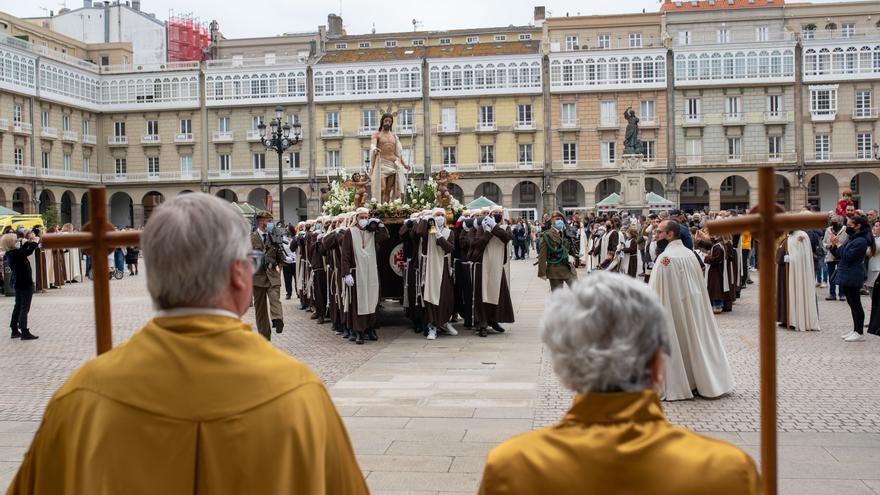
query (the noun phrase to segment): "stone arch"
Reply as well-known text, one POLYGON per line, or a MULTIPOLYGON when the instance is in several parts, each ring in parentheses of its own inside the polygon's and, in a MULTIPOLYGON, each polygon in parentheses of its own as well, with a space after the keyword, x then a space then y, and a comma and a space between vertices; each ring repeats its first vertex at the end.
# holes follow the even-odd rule
POLYGON ((73 215, 76 198, 72 192, 68 190, 62 194, 60 206, 59 217, 62 224, 73 223, 74 215, 73 215))
POLYGON ((165 198, 163 194, 157 191, 151 191, 146 193, 142 199, 143 215, 144 215, 143 222, 145 225, 157 206, 164 202, 165 198))
POLYGON ((595 200, 597 203, 601 201, 611 194, 614 193, 621 194, 622 186, 618 180, 611 178, 607 178, 600 181, 597 185, 595 191, 595 200))
POLYGON ((120 228, 133 227, 134 223, 133 199, 126 193, 121 191, 113 194, 110 199, 110 223, 120 228))
POLYGON ((20 187, 14 190, 12 197, 12 202, 11 206, 13 210, 23 214, 31 213, 30 198, 26 188, 20 187))
POLYGON ((238 196, 233 190, 229 189, 221 189, 215 193, 216 196, 229 202, 238 202, 238 196))
POLYGON ((450 182, 448 185, 448 192, 457 200, 464 205, 464 192, 462 188, 458 185, 450 182))
POLYGON ((307 195, 302 188, 293 186, 285 190, 283 195, 284 205, 284 218, 287 223, 294 223, 306 220, 308 215, 307 211, 308 205, 307 195))
POLYGON ((88 192, 84 192, 82 196, 80 202, 80 210, 81 224, 83 225, 89 222, 89 199, 88 192))
POLYGON ((585 206, 585 192, 582 184, 575 180, 568 179, 563 181, 557 186, 556 193, 556 203, 558 208, 576 208, 585 206))
POLYGON ((739 175, 732 175, 723 179, 720 185, 720 208, 723 210, 748 210, 750 203, 750 186, 747 179, 739 175))
POLYGON ((475 191, 474 195, 475 199, 483 196, 497 204, 502 205, 502 192, 500 187, 495 182, 484 182, 479 184, 475 191))
POLYGON ((658 179, 654 177, 646 177, 644 187, 646 193, 652 192, 661 196, 665 196, 665 188, 662 182, 658 179))
POLYGON ((7 207, 6 198, 6 193, 4 189, 0 188, 0 206, 5 207, 7 207))
POLYGON ((56 207, 56 200, 55 195, 52 191, 48 189, 44 189, 39 196, 39 206, 38 204, 39 213, 42 214, 56 207))
POLYGON ((541 188, 533 182, 525 179, 524 181, 520 182, 514 187, 512 195, 512 207, 517 208, 534 208, 538 209, 541 202, 541 188))
POLYGON ((194 191, 187 189, 181 191, 176 195, 180 196, 181 195, 193 193, 194 191))
POLYGON ((256 209, 269 210, 268 205, 269 195, 269 191, 263 188, 257 187, 250 191, 247 198, 247 202, 256 209))
POLYGON ((880 180, 874 173, 865 171, 856 174, 850 182, 850 188, 853 192, 853 200, 857 208, 864 211, 880 209, 880 180))
POLYGON ((839 192, 839 186, 837 178, 830 174, 825 172, 815 174, 809 179, 807 189, 807 203, 812 207, 818 208, 819 211, 825 212, 835 210, 839 192))
POLYGON ((775 186, 776 192, 775 201, 787 211, 791 209, 791 186, 789 180, 784 176, 780 174, 775 174, 775 186))
POLYGON ((707 210, 709 206, 709 186, 706 180, 698 176, 684 178, 679 189, 681 209, 686 211, 707 210))

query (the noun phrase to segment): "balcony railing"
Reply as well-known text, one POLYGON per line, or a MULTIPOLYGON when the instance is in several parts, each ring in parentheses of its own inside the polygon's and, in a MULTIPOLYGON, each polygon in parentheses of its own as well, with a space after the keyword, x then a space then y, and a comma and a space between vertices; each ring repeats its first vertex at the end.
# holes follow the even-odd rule
POLYGON ((357 133, 359 137, 368 137, 368 138, 372 136, 373 132, 375 132, 375 127, 373 126, 361 126, 360 128, 359 126, 357 133))
POLYGON ((432 167, 433 171, 445 170, 451 172, 479 172, 502 171, 527 170, 534 170, 537 165, 533 162, 488 162, 486 163, 476 163, 434 164, 432 167))
POLYGON ((90 182, 101 182, 101 174, 92 172, 88 172, 69 170, 42 169, 40 173, 41 177, 53 179, 59 179, 90 182))
POLYGON ((216 143, 219 142, 232 142, 234 139, 234 135, 233 131, 215 131, 212 136, 212 141, 216 143))
POLYGON ((9 119, 7 118, 0 118, 0 131, 4 132, 8 130, 9 128, 9 119))
POLYGON ((416 129, 414 125, 412 124, 408 124, 410 125, 405 125, 399 126, 396 130, 397 134, 400 135, 411 135, 416 134, 416 129))
POLYGON ((656 116, 650 116, 648 117, 640 117, 640 121, 639 124, 640 128, 655 128, 659 127, 659 122, 656 116))
POLYGON ((834 110, 814 110, 810 112, 812 121, 819 121, 824 122, 829 121, 833 121, 836 119, 837 111, 836 109, 834 110))
POLYGON ((13 121, 13 133, 26 134, 30 135, 33 130, 33 125, 30 123, 17 121, 13 121))
POLYGON ((284 169, 284 177, 308 177, 308 169, 298 168, 293 168, 287 167, 289 168, 284 169))
POLYGON ((106 65, 100 66, 100 72, 104 74, 113 73, 148 72, 183 70, 197 70, 199 67, 199 61, 178 61, 174 62, 168 62, 144 64, 122 64, 106 65))
POLYGON ((319 135, 323 138, 343 138, 343 130, 339 127, 329 127, 327 128, 322 128, 319 135))
POLYGON ((453 134, 459 132, 459 127, 457 123, 445 122, 447 123, 442 123, 438 124, 437 131, 438 134, 453 134))
POLYGON ((853 110, 852 118, 855 120, 874 120, 878 118, 878 108, 870 108, 858 107, 853 110))
POLYGON ((852 152, 838 152, 816 153, 814 150, 806 154, 805 159, 806 162, 842 162, 865 161, 876 161, 873 155, 873 150, 869 149, 867 150, 852 152))
POLYGON ((96 136, 91 134, 83 134, 82 136, 82 140, 83 144, 88 144, 95 145, 97 142, 96 136))
POLYGON ((745 123, 744 112, 725 112, 722 117, 722 123, 726 125, 739 125, 745 123))
POLYGON ((597 122, 598 128, 603 129, 618 129, 620 125, 619 120, 615 117, 603 117, 605 118, 600 117, 597 122))
POLYGON ((565 130, 574 130, 579 129, 580 125, 579 119, 575 119, 573 120, 562 120, 560 124, 560 129, 565 130))
POLYGON ((765 111, 763 115, 764 121, 766 123, 784 123, 790 121, 790 112, 782 111, 765 111))
POLYGON ((697 125, 703 125, 703 114, 684 114, 683 119, 683 124, 692 126, 697 125))
POLYGON ((127 145, 128 141, 127 136, 116 136, 112 135, 108 137, 108 145, 112 146, 116 146, 127 145))
POLYGON ((137 172, 115 173, 102 174, 101 179, 103 183, 119 183, 142 182, 192 181, 200 180, 202 173, 198 170, 186 171, 174 170, 172 171, 148 172, 137 172))
POLYGON ((258 129, 250 129, 246 131, 246 140, 249 142, 261 142, 262 138, 261 139, 260 133, 258 129))
POLYGON ((514 131, 536 131, 536 125, 534 121, 516 121, 514 125, 514 131))
POLYGON ((42 138, 53 139, 58 139, 59 135, 58 129, 54 127, 41 127, 40 131, 40 135, 42 138))
POLYGON ((35 168, 27 166, 11 164, 0 164, 0 174, 23 177, 35 177, 35 168))
POLYGON ((154 145, 161 144, 161 140, 160 135, 156 134, 146 134, 141 137, 141 144, 154 145))
POLYGON ((770 163, 788 163, 795 162, 797 158, 797 153, 791 152, 769 153, 711 154, 695 155, 678 155, 677 160, 677 164, 681 166, 692 165, 705 165, 709 166, 714 165, 747 164, 756 165, 770 163))
MULTIPOLYGON (((588 160, 566 161, 553 161, 550 167, 555 170, 596 170, 614 168, 618 168, 624 165, 622 157, 612 162, 598 159, 588 160)), ((664 158, 643 158, 643 164, 648 169, 665 169, 668 161, 664 158)))
POLYGON ((497 132, 497 127, 495 122, 477 122, 475 126, 475 132, 497 132))
POLYGON ((191 133, 177 133, 175 136, 175 143, 190 144, 194 142, 194 135, 191 133))
POLYGON ((68 141, 75 142, 79 140, 79 135, 76 131, 66 130, 62 132, 62 138, 64 141, 68 141))

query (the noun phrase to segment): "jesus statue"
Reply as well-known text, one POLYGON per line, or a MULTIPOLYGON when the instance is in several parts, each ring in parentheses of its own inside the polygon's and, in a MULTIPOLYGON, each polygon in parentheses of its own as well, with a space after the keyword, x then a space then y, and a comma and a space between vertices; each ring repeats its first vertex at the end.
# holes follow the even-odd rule
POLYGON ((402 196, 406 186, 406 171, 410 171, 410 167, 403 158, 403 149, 397 136, 392 131, 393 117, 389 112, 382 115, 379 130, 372 135, 370 155, 371 159, 371 166, 370 175, 373 199, 386 203, 402 196))

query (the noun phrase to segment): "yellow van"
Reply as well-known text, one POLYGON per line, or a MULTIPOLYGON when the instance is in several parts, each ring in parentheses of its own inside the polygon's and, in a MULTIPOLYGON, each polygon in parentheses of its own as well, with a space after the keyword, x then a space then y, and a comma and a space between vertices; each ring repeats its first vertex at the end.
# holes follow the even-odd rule
POLYGON ((11 222, 10 224, 15 231, 20 227, 33 230, 35 227, 39 227, 43 232, 45 229, 44 223, 41 215, 35 214, 29 214, 25 215, 16 215, 11 217, 11 222))

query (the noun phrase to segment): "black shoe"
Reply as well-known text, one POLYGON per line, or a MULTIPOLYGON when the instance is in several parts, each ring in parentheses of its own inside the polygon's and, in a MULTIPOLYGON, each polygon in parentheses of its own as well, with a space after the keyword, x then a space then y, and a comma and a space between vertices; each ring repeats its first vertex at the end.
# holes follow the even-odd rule
POLYGON ((350 328, 349 333, 348 340, 353 342, 354 341, 357 339, 358 334, 359 333, 350 328))
POLYGON ((378 341, 378 337, 377 333, 375 329, 371 329, 367 331, 367 332, 369 340, 374 341, 378 341))
POLYGON ((342 334, 341 335, 343 339, 348 339, 351 335, 351 331, 347 327, 342 330, 342 334))
POLYGON ((483 337, 483 338, 487 337, 487 329, 484 327, 482 327, 478 329, 478 333, 479 337, 483 337))
POLYGON ((342 327, 338 326, 333 330, 335 330, 335 334, 336 336, 340 336, 344 335, 344 331, 343 331, 342 327))
POLYGON ((302 310, 306 310, 307 308, 307 306, 305 304, 301 304, 299 309, 302 310))
POLYGON ((272 321, 272 325, 275 329, 276 333, 282 333, 284 325, 283 321, 280 319, 275 319, 273 320, 272 321))
POLYGON ((824 299, 827 301, 833 301, 838 299, 834 296, 829 296, 824 299))
POLYGON ((292 294, 286 294, 286 299, 289 300, 290 300, 292 296, 290 295, 292 294))
POLYGON ((750 279, 747 279, 746 282, 747 284, 751 284, 755 283, 750 279))
POLYGON ((469 319, 465 319, 464 322, 464 327, 468 328, 472 328, 473 326, 473 322, 469 319))
POLYGON ((35 340, 39 338, 38 336, 31 334, 29 329, 24 329, 20 331, 21 333, 21 337, 20 337, 22 341, 29 340, 35 340))
POLYGON ((358 345, 363 345, 364 343, 363 332, 356 332, 356 338, 355 343, 358 345))
POLYGON ((22 337, 21 336, 21 331, 20 333, 18 329, 11 329, 11 338, 13 339, 22 337))
POLYGON ((499 333, 504 333, 505 329, 500 326, 497 322, 490 322, 489 325, 492 329, 499 333))

